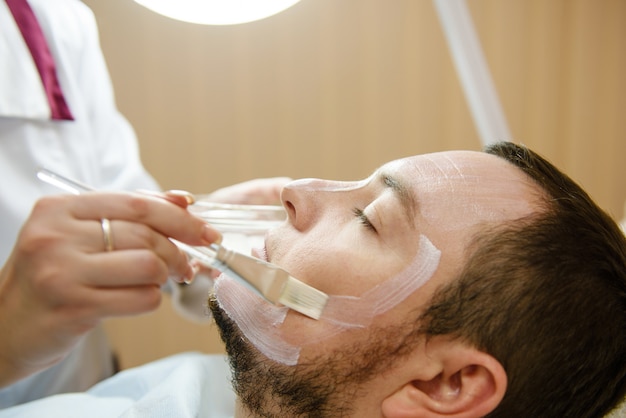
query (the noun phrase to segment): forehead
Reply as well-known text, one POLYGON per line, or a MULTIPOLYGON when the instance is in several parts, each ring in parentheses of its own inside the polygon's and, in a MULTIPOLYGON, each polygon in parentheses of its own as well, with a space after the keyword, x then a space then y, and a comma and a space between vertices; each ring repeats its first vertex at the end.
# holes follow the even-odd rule
POLYGON ((378 171, 399 179, 412 194, 421 217, 426 221, 432 223, 438 222, 440 228, 453 229, 482 221, 495 221, 520 217, 530 212, 534 206, 535 197, 540 194, 538 186, 519 169, 501 158, 486 153, 470 151, 450 151, 409 157, 391 162, 381 167, 378 171))
POLYGON ((464 180, 479 176, 485 178, 496 177, 500 174, 507 174, 507 177, 526 177, 521 171, 501 158, 485 153, 473 151, 448 151, 412 156, 390 162, 381 167, 379 171, 392 172, 414 178, 414 180, 426 179, 431 180, 464 180))

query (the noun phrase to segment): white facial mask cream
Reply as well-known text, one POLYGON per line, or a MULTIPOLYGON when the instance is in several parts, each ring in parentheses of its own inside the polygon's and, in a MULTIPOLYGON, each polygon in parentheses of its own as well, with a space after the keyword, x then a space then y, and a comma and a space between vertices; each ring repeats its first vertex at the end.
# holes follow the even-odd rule
POLYGON ((357 190, 367 185, 371 178, 372 177, 358 181, 332 181, 309 178, 295 180, 289 183, 289 186, 293 188, 297 188, 302 191, 307 192, 312 192, 316 193, 321 192, 339 192, 357 190))
POLYGON ((375 316, 385 313, 400 303, 422 286, 432 277, 439 264, 441 253, 425 236, 421 234, 417 254, 409 266, 393 277, 358 296, 329 295, 329 301, 319 321, 325 325, 323 330, 315 334, 314 338, 302 339, 296 345, 294 336, 285 336, 280 327, 287 316, 288 308, 274 306, 266 302, 242 285, 224 274, 216 281, 214 289, 219 304, 240 329, 247 339, 263 354, 274 361, 287 365, 297 364, 302 346, 320 341, 345 330, 368 327, 375 316))
MULTIPOLYGON (((451 232, 464 230, 479 222, 496 222, 509 218, 511 212, 531 210, 527 203, 519 198, 519 189, 525 186, 520 180, 504 171, 498 176, 487 174, 471 160, 467 160, 466 153, 451 155, 424 155, 413 167, 412 181, 416 196, 422 196, 420 203, 420 215, 428 224, 436 226, 438 230, 451 232)), ((394 165, 388 164, 389 170, 394 165)))

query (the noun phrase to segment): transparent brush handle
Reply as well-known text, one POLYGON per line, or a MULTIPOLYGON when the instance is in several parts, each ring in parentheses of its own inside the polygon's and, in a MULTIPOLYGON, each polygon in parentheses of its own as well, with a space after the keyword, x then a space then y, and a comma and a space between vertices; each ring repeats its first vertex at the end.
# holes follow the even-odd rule
POLYGON ((95 191, 95 189, 85 184, 73 179, 68 178, 46 168, 40 168, 37 172, 37 177, 44 182, 66 191, 70 193, 78 195, 84 192, 91 191, 95 191))

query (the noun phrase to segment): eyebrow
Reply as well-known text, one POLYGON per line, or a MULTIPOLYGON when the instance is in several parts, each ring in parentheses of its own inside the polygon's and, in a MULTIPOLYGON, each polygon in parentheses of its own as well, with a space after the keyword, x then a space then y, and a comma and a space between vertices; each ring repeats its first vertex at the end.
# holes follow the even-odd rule
POLYGON ((404 182, 388 173, 384 172, 379 172, 377 175, 379 181, 386 187, 391 189, 401 205, 405 214, 406 219, 409 225, 413 225, 413 219, 417 204, 414 195, 410 192, 410 188, 404 182))

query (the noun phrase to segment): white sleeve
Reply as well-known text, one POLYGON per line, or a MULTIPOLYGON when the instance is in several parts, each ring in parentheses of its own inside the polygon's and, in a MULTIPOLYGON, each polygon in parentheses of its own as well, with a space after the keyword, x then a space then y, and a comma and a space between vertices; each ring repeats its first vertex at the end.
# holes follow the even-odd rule
POLYGON ((99 161, 98 178, 95 179, 95 186, 114 190, 123 189, 129 190, 143 188, 155 190, 159 188, 155 180, 145 169, 141 161, 136 135, 131 125, 118 109, 115 102, 114 91, 103 54, 100 46, 96 23, 91 11, 86 9, 84 19, 94 20, 89 24, 83 25, 87 30, 83 35, 84 55, 83 64, 74 80, 80 80, 79 90, 86 93, 83 97, 86 116, 90 121, 90 135, 97 150, 99 161))
POLYGON ((82 165, 79 179, 101 189, 118 190, 131 190, 139 188, 157 189, 158 185, 151 175, 144 169, 140 157, 137 138, 131 125, 117 108, 112 83, 100 44, 97 23, 92 11, 79 0, 29 0, 41 25, 56 63, 59 80, 75 120, 57 129, 63 138, 73 138, 63 150, 64 165, 82 165))

